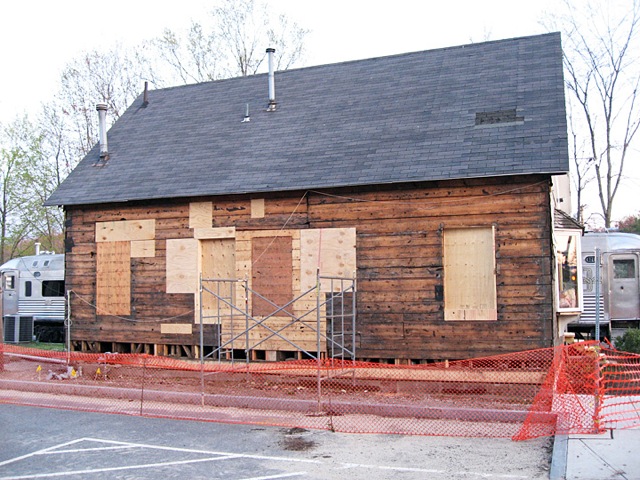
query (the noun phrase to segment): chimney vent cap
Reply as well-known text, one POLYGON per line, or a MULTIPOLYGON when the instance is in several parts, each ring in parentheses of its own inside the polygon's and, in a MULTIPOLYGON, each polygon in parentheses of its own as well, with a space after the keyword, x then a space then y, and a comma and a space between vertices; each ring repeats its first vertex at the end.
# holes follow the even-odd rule
POLYGON ((273 55, 276 49, 272 48, 267 48, 266 51, 268 55, 268 77, 269 97, 269 101, 267 111, 272 112, 276 110, 277 105, 275 91, 275 77, 274 73, 273 55))

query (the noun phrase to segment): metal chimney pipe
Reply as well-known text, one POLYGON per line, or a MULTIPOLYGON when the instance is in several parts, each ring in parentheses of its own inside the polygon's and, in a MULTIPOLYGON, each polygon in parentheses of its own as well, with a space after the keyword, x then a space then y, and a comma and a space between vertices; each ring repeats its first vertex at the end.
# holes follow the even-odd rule
POLYGON ((267 110, 270 111, 275 111, 276 109, 275 82, 274 68, 273 61, 273 55, 275 52, 275 48, 267 48, 266 52, 268 55, 268 67, 269 71, 268 75, 269 87, 269 104, 267 110))
POLYGON ((36 242, 35 245, 35 254, 36 256, 40 255, 41 242, 36 242))
POLYGON ((96 105, 96 110, 98 111, 99 119, 99 132, 100 154, 101 158, 109 156, 108 155, 107 132, 106 121, 107 105, 102 103, 96 105))

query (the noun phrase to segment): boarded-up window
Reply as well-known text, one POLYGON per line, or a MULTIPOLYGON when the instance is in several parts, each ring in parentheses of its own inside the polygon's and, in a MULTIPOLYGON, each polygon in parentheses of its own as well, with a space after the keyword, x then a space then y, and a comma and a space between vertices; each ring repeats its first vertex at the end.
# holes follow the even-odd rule
POLYGON ((445 320, 497 320, 494 228, 447 229, 444 232, 444 286, 445 320))
POLYGON ((166 242, 166 293, 195 293, 198 289, 198 265, 197 261, 198 241, 194 239, 168 239, 166 242))
POLYGON ((97 273, 96 294, 97 311, 98 315, 130 315, 131 309, 131 281, 130 258, 130 241, 117 241, 115 242, 97 242, 97 273))
MULTIPOLYGON (((275 305, 282 306, 291 301, 293 296, 292 238, 288 236, 278 237, 258 237, 252 239, 252 258, 254 263, 252 269, 252 287, 255 292, 266 298, 275 305)), ((254 294, 252 300, 253 316, 265 316, 273 313, 278 308, 254 294)))
MULTIPOLYGON (((232 294, 232 283, 219 280, 230 280, 236 278, 235 239, 229 238, 227 239, 208 239, 200 241, 201 258, 200 262, 203 286, 207 290, 202 296, 202 305, 204 316, 224 319, 234 313, 230 304, 236 304, 236 300, 232 294)), ((207 319, 203 319, 203 323, 207 323, 207 319)))
MULTIPOLYGON (((321 276, 329 277, 352 278, 356 270, 356 228, 328 228, 326 229, 305 229, 300 231, 301 265, 301 290, 305 291, 315 287, 317 280, 317 271, 319 270, 321 276)), ((331 286, 331 281, 324 279, 321 285, 322 291, 327 291, 331 286)), ((341 284, 335 281, 332 287, 339 289, 341 284)))

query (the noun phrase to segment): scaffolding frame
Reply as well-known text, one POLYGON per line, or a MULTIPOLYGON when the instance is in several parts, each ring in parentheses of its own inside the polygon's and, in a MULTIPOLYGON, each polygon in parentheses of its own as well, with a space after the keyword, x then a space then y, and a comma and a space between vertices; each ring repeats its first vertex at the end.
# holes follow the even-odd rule
POLYGON ((321 275, 317 272, 316 285, 301 293, 284 305, 279 305, 250 287, 248 279, 200 278, 199 293, 200 360, 202 364, 206 359, 229 360, 234 363, 234 344, 243 340, 246 363, 250 362, 252 352, 262 344, 273 338, 278 338, 320 364, 325 355, 332 361, 356 361, 356 279, 321 275), (283 331, 296 324, 302 324, 316 334, 316 351, 305 348, 286 336, 283 331), (273 311, 265 316, 254 316, 249 310, 249 301, 250 295, 261 299, 273 307, 273 311), (204 354, 204 324, 214 324, 217 329, 217 343, 209 354, 204 354), (315 307, 296 316, 289 308, 306 297, 310 299, 315 296, 315 307), (284 315, 291 320, 277 329, 269 327, 265 322, 278 315, 284 315), (259 327, 266 329, 270 334, 266 337, 251 344, 250 332, 259 327), (208 296, 214 299, 217 306, 212 314, 205 314, 204 299, 208 296), (229 326, 228 331, 223 331, 223 318, 229 326), (238 287, 243 290, 244 295, 238 296, 238 287), (326 341, 326 351, 321 347, 326 341), (244 302, 238 302, 238 298, 243 298, 244 302), (321 325, 327 326, 323 332, 321 325))

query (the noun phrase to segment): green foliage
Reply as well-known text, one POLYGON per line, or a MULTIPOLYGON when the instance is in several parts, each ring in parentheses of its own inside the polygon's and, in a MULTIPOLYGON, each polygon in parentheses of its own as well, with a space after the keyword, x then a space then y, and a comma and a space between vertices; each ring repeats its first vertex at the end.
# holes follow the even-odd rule
POLYGON ((61 251, 62 212, 57 209, 43 206, 43 202, 57 186, 56 177, 50 157, 43 147, 43 132, 25 116, 5 126, 0 126, 0 264, 11 258, 33 253, 33 243, 39 241, 45 250, 54 250, 61 251))
POLYGON ((628 329, 622 336, 615 339, 615 345, 617 349, 623 351, 627 352, 640 354, 640 329, 628 329))
POLYGON ((619 231, 624 232, 631 233, 640 234, 640 213, 636 215, 631 215, 624 218, 618 222, 618 227, 619 231))
POLYGON ((29 348, 34 348, 44 350, 52 351, 56 351, 60 352, 65 351, 65 345, 61 343, 48 343, 34 342, 31 342, 20 345, 29 348))

